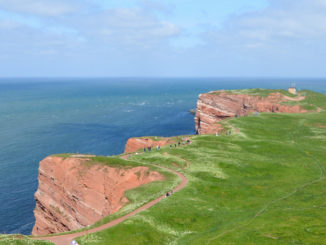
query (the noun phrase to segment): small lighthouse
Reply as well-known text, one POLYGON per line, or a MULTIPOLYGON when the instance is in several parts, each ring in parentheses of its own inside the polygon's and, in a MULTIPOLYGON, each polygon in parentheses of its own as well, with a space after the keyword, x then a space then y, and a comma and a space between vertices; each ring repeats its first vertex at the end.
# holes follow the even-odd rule
POLYGON ((295 95, 297 94, 296 84, 294 82, 293 84, 292 82, 291 87, 288 88, 288 92, 295 95))

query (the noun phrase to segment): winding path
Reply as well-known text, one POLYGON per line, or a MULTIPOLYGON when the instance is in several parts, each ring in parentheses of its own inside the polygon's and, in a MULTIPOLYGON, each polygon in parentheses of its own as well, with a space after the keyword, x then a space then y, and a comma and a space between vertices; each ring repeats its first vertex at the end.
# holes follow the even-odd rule
MULTIPOLYGON (((54 243, 57 245, 70 245, 72 240, 76 238, 84 235, 93 233, 101 231, 112 227, 122 222, 138 213, 151 207, 156 204, 164 198, 165 198, 165 194, 156 199, 133 211, 121 217, 101 226, 85 231, 77 232, 79 233, 67 234, 62 235, 47 237, 35 237, 32 239, 42 240, 46 240, 54 243)), ((155 166, 171 172, 175 174, 182 180, 180 184, 175 188, 174 187, 173 191, 176 192, 180 190, 186 186, 188 181, 186 177, 182 174, 174 170, 164 167, 157 165, 155 165, 155 166)))

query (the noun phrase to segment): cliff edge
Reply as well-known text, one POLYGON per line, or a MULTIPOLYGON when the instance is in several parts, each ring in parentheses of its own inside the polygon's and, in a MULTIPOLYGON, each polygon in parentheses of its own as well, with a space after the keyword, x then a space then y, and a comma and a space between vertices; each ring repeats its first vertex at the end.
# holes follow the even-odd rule
POLYGON ((102 218, 116 212, 129 201, 124 195, 125 191, 153 181, 163 180, 164 178, 160 173, 151 171, 146 167, 141 166, 130 168, 122 168, 106 166, 101 164, 89 164, 90 158, 79 156, 73 157, 61 157, 51 156, 46 158, 40 162, 39 173, 39 187, 35 194, 36 206, 34 213, 36 220, 32 233, 34 235, 43 235, 69 231, 82 228, 88 225, 93 224, 102 218))
POLYGON ((195 121, 196 130, 197 134, 214 134, 221 131, 223 128, 219 123, 221 120, 233 117, 244 116, 256 112, 290 113, 303 113, 307 111, 297 105, 286 105, 284 102, 300 101, 305 99, 305 97, 300 95, 293 97, 288 96, 278 92, 271 93, 266 96, 253 95, 241 93, 241 89, 238 93, 232 93, 232 91, 222 91, 214 91, 199 95, 196 112, 195 121))
POLYGON ((161 137, 154 139, 156 138, 148 137, 142 137, 138 138, 129 138, 125 146, 125 150, 124 153, 132 153, 144 148, 161 146, 159 147, 161 147, 170 143, 175 142, 170 139, 171 138, 165 138, 161 137))

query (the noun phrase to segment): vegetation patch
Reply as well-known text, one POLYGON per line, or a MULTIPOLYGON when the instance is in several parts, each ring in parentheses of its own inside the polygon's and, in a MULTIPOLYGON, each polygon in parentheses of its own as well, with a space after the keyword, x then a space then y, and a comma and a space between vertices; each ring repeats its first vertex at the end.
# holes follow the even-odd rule
MULTIPOLYGON (((270 94, 275 93, 279 93, 286 96, 294 98, 298 96, 293 94, 292 94, 285 90, 281 89, 267 89, 258 88, 254 89, 248 89, 232 90, 228 90, 222 91, 230 94, 245 94, 255 96, 268 97, 270 94)), ((213 92, 213 94, 219 94, 222 92, 220 91, 215 91, 217 92, 213 92)))
POLYGON ((53 245, 53 243, 47 241, 39 240, 33 240, 27 236, 19 235, 0 235, 0 244, 3 245, 53 245))
MULTIPOLYGON (((82 244, 222 244, 325 244, 324 218, 326 214, 326 153, 326 128, 317 125, 326 125, 326 96, 305 90, 306 100, 295 102, 304 105, 311 105, 322 109, 320 113, 314 112, 302 114, 283 114, 261 113, 257 116, 240 117, 225 122, 228 130, 239 129, 239 133, 215 135, 196 136, 191 139, 192 144, 179 147, 165 146, 159 151, 143 154, 133 155, 130 161, 145 165, 153 163, 175 169, 185 174, 188 179, 188 186, 145 211, 110 229, 93 234, 90 241, 85 235, 77 240, 82 244)), ((246 92, 265 97, 276 90, 267 91, 253 90, 246 92)), ((136 196, 141 197, 144 193, 138 192, 136 196)))

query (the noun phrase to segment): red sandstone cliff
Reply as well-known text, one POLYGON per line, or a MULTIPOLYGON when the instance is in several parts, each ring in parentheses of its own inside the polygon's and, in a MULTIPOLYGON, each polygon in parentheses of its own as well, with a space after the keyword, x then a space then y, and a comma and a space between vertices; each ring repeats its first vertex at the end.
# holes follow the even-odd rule
POLYGON ((223 91, 214 91, 209 93, 199 95, 195 119, 196 131, 199 134, 214 134, 223 129, 219 122, 224 119, 237 116, 243 116, 254 112, 295 113, 307 112, 299 106, 282 105, 281 102, 292 101, 299 101, 305 98, 299 96, 295 98, 285 96, 279 93, 272 93, 266 97, 241 94, 233 94, 223 91))
POLYGON ((148 167, 120 168, 116 168, 105 166, 100 164, 90 166, 84 163, 90 159, 79 157, 72 158, 51 157, 47 157, 40 163, 39 172, 39 186, 37 192, 35 193, 36 207, 34 211, 36 222, 32 234, 39 235, 62 232, 78 229, 94 223, 104 217, 118 211, 124 205, 129 201, 124 196, 125 191, 153 181, 162 180, 164 177, 157 172, 149 171, 148 167))
POLYGON ((169 139, 171 138, 160 138, 160 140, 154 140, 150 138, 129 138, 127 142, 125 148, 125 153, 130 153, 135 152, 141 149, 149 147, 153 147, 160 146, 160 147, 173 142, 169 139))

